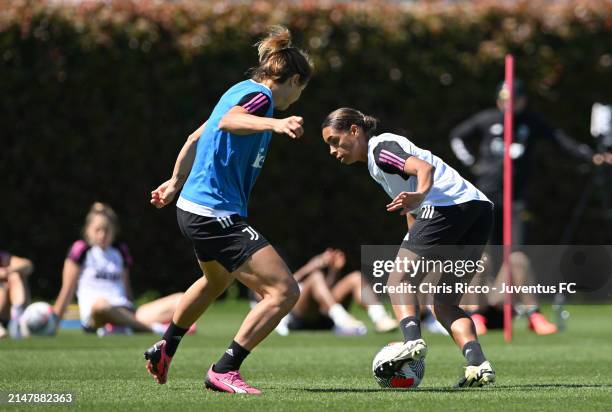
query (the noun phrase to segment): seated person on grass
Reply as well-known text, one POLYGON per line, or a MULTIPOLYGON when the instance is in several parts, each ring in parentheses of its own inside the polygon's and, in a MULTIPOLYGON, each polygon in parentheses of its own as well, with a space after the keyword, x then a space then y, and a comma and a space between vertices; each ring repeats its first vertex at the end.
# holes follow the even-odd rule
POLYGON ((19 320, 29 299, 29 291, 27 285, 27 279, 33 271, 33 265, 31 261, 25 258, 12 255, 9 252, 0 250, 0 339, 7 337, 9 333, 12 338, 17 339, 21 337, 19 325, 19 320))
POLYGON ((73 243, 64 262, 62 278, 62 286, 54 307, 54 314, 61 320, 76 291, 82 328, 87 332, 96 332, 100 335, 112 333, 150 332, 163 334, 171 319, 182 293, 176 293, 145 304, 136 309, 133 302, 129 278, 129 269, 132 263, 132 259, 125 244, 115 244, 114 241, 119 229, 117 215, 109 206, 96 201, 87 215, 83 231, 83 238, 73 243))
POLYGON ((300 297, 290 313, 281 321, 276 330, 280 335, 286 335, 292 330, 331 330, 340 335, 364 335, 367 331, 366 326, 347 312, 346 308, 354 301, 365 309, 373 323, 377 332, 387 332, 398 328, 398 322, 389 315, 370 288, 362 288, 362 279, 360 271, 354 271, 342 276, 340 274, 346 263, 346 257, 343 251, 336 249, 328 249, 322 253, 313 257, 302 267, 293 274, 300 286, 300 297), (372 296, 362 296, 362 293, 368 293, 372 296), (379 303, 367 305, 365 302, 372 303, 379 303))

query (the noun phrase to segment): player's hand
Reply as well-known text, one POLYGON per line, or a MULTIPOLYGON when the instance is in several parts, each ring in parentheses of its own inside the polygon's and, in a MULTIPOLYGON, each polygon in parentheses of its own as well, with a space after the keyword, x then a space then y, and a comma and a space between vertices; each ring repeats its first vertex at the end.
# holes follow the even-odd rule
POLYGON ((345 253, 341 250, 335 249, 337 250, 334 250, 333 260, 330 266, 334 269, 339 271, 340 270, 345 266, 346 262, 346 257, 345 253))
POLYGON ((51 314, 52 320, 54 323, 55 327, 53 331, 52 335, 56 336, 60 328, 60 322, 61 320, 58 315, 54 312, 51 314))
POLYGON ((313 265, 319 269, 325 268, 325 267, 329 266, 330 263, 333 256, 333 251, 330 247, 323 252, 311 258, 309 263, 313 264, 313 265))
POLYGON ((178 190, 172 179, 170 179, 160 185, 158 188, 151 192, 151 198, 150 203, 159 209, 163 207, 172 202, 178 190))
POLYGON ((592 158, 592 162, 596 165, 599 166, 605 163, 612 164, 612 153, 608 152, 604 152, 606 153, 598 153, 594 154, 592 158))
POLYGON ((415 192, 400 192, 386 207, 388 212, 394 212, 400 210, 400 215, 406 215, 409 211, 417 208, 423 201, 425 197, 425 193, 415 192))
POLYGON ((298 116, 293 116, 283 119, 278 119, 275 123, 274 129, 274 133, 285 134, 294 139, 301 137, 303 134, 303 130, 302 126, 304 121, 302 117, 298 116))

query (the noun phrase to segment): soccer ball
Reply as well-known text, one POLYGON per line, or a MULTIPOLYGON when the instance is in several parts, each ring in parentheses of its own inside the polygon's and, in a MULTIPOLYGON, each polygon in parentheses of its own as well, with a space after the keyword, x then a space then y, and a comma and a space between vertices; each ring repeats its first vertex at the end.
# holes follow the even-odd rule
POLYGON ((28 306, 23 313, 20 319, 20 323, 23 335, 27 336, 31 335, 46 336, 54 334, 56 327, 56 318, 53 314, 53 309, 47 302, 37 302, 28 306))
POLYGON ((406 361, 399 370, 392 372, 377 371, 378 367, 384 360, 389 359, 388 352, 397 345, 402 345, 402 342, 391 342, 382 348, 376 355, 373 361, 372 368, 374 377, 381 387, 388 388, 392 388, 409 389, 418 387, 424 377, 425 369, 425 364, 424 360, 406 361))

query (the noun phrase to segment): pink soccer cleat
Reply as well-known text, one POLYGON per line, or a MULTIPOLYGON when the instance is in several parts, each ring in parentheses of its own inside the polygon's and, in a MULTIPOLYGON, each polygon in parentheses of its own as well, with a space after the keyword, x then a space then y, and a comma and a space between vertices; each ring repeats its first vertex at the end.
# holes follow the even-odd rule
POLYGON ((258 395, 262 394, 260 390, 249 385, 242 378, 239 371, 231 371, 221 374, 213 371, 213 364, 207 374, 205 381, 205 387, 212 390, 222 392, 246 394, 258 395))
POLYGON ((533 330, 537 335, 545 335, 557 333, 557 326, 546 319, 544 315, 538 312, 535 312, 530 315, 528 319, 528 325, 529 329, 533 330))
POLYGON ((168 356, 165 350, 166 344, 166 340, 161 340, 155 344, 144 353, 144 356, 147 361, 146 366, 148 371, 159 384, 166 384, 168 372, 172 357, 168 356))

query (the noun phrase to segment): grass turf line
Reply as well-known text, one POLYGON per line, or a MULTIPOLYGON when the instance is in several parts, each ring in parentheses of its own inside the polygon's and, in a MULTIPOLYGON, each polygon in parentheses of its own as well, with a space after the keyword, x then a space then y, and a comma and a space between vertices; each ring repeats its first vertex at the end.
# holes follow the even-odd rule
MULTIPOLYGON (((73 392, 76 396, 76 404, 65 409, 102 410, 230 410, 234 411, 319 410, 380 410, 457 411, 490 409, 542 411, 609 410, 612 399, 612 306, 570 306, 571 317, 566 332, 551 336, 539 337, 527 332, 525 320, 515 321, 515 340, 505 345, 501 332, 491 332, 480 339, 486 354, 496 368, 499 380, 496 386, 478 390, 454 390, 450 389, 462 372, 463 359, 449 337, 424 333, 429 346, 425 379, 417 391, 392 391, 379 388, 371 375, 371 361, 376 351, 389 341, 400 340, 399 332, 382 335, 371 332, 364 337, 337 337, 328 332, 294 333, 287 337, 272 335, 249 356, 243 366, 243 376, 251 383, 265 391, 262 397, 235 396, 202 390, 203 377, 210 364, 218 359, 228 345, 248 308, 245 302, 220 302, 212 307, 199 322, 198 333, 184 339, 173 361, 168 384, 159 387, 147 374, 144 368, 143 351, 157 339, 151 335, 97 337, 73 330, 61 331, 58 337, 32 339, 25 341, 0 340, 0 391, 37 392, 73 392)), ((0 405, 0 409, 15 410, 12 406, 0 405)), ((357 316, 367 319, 362 311, 357 311, 357 316)))

